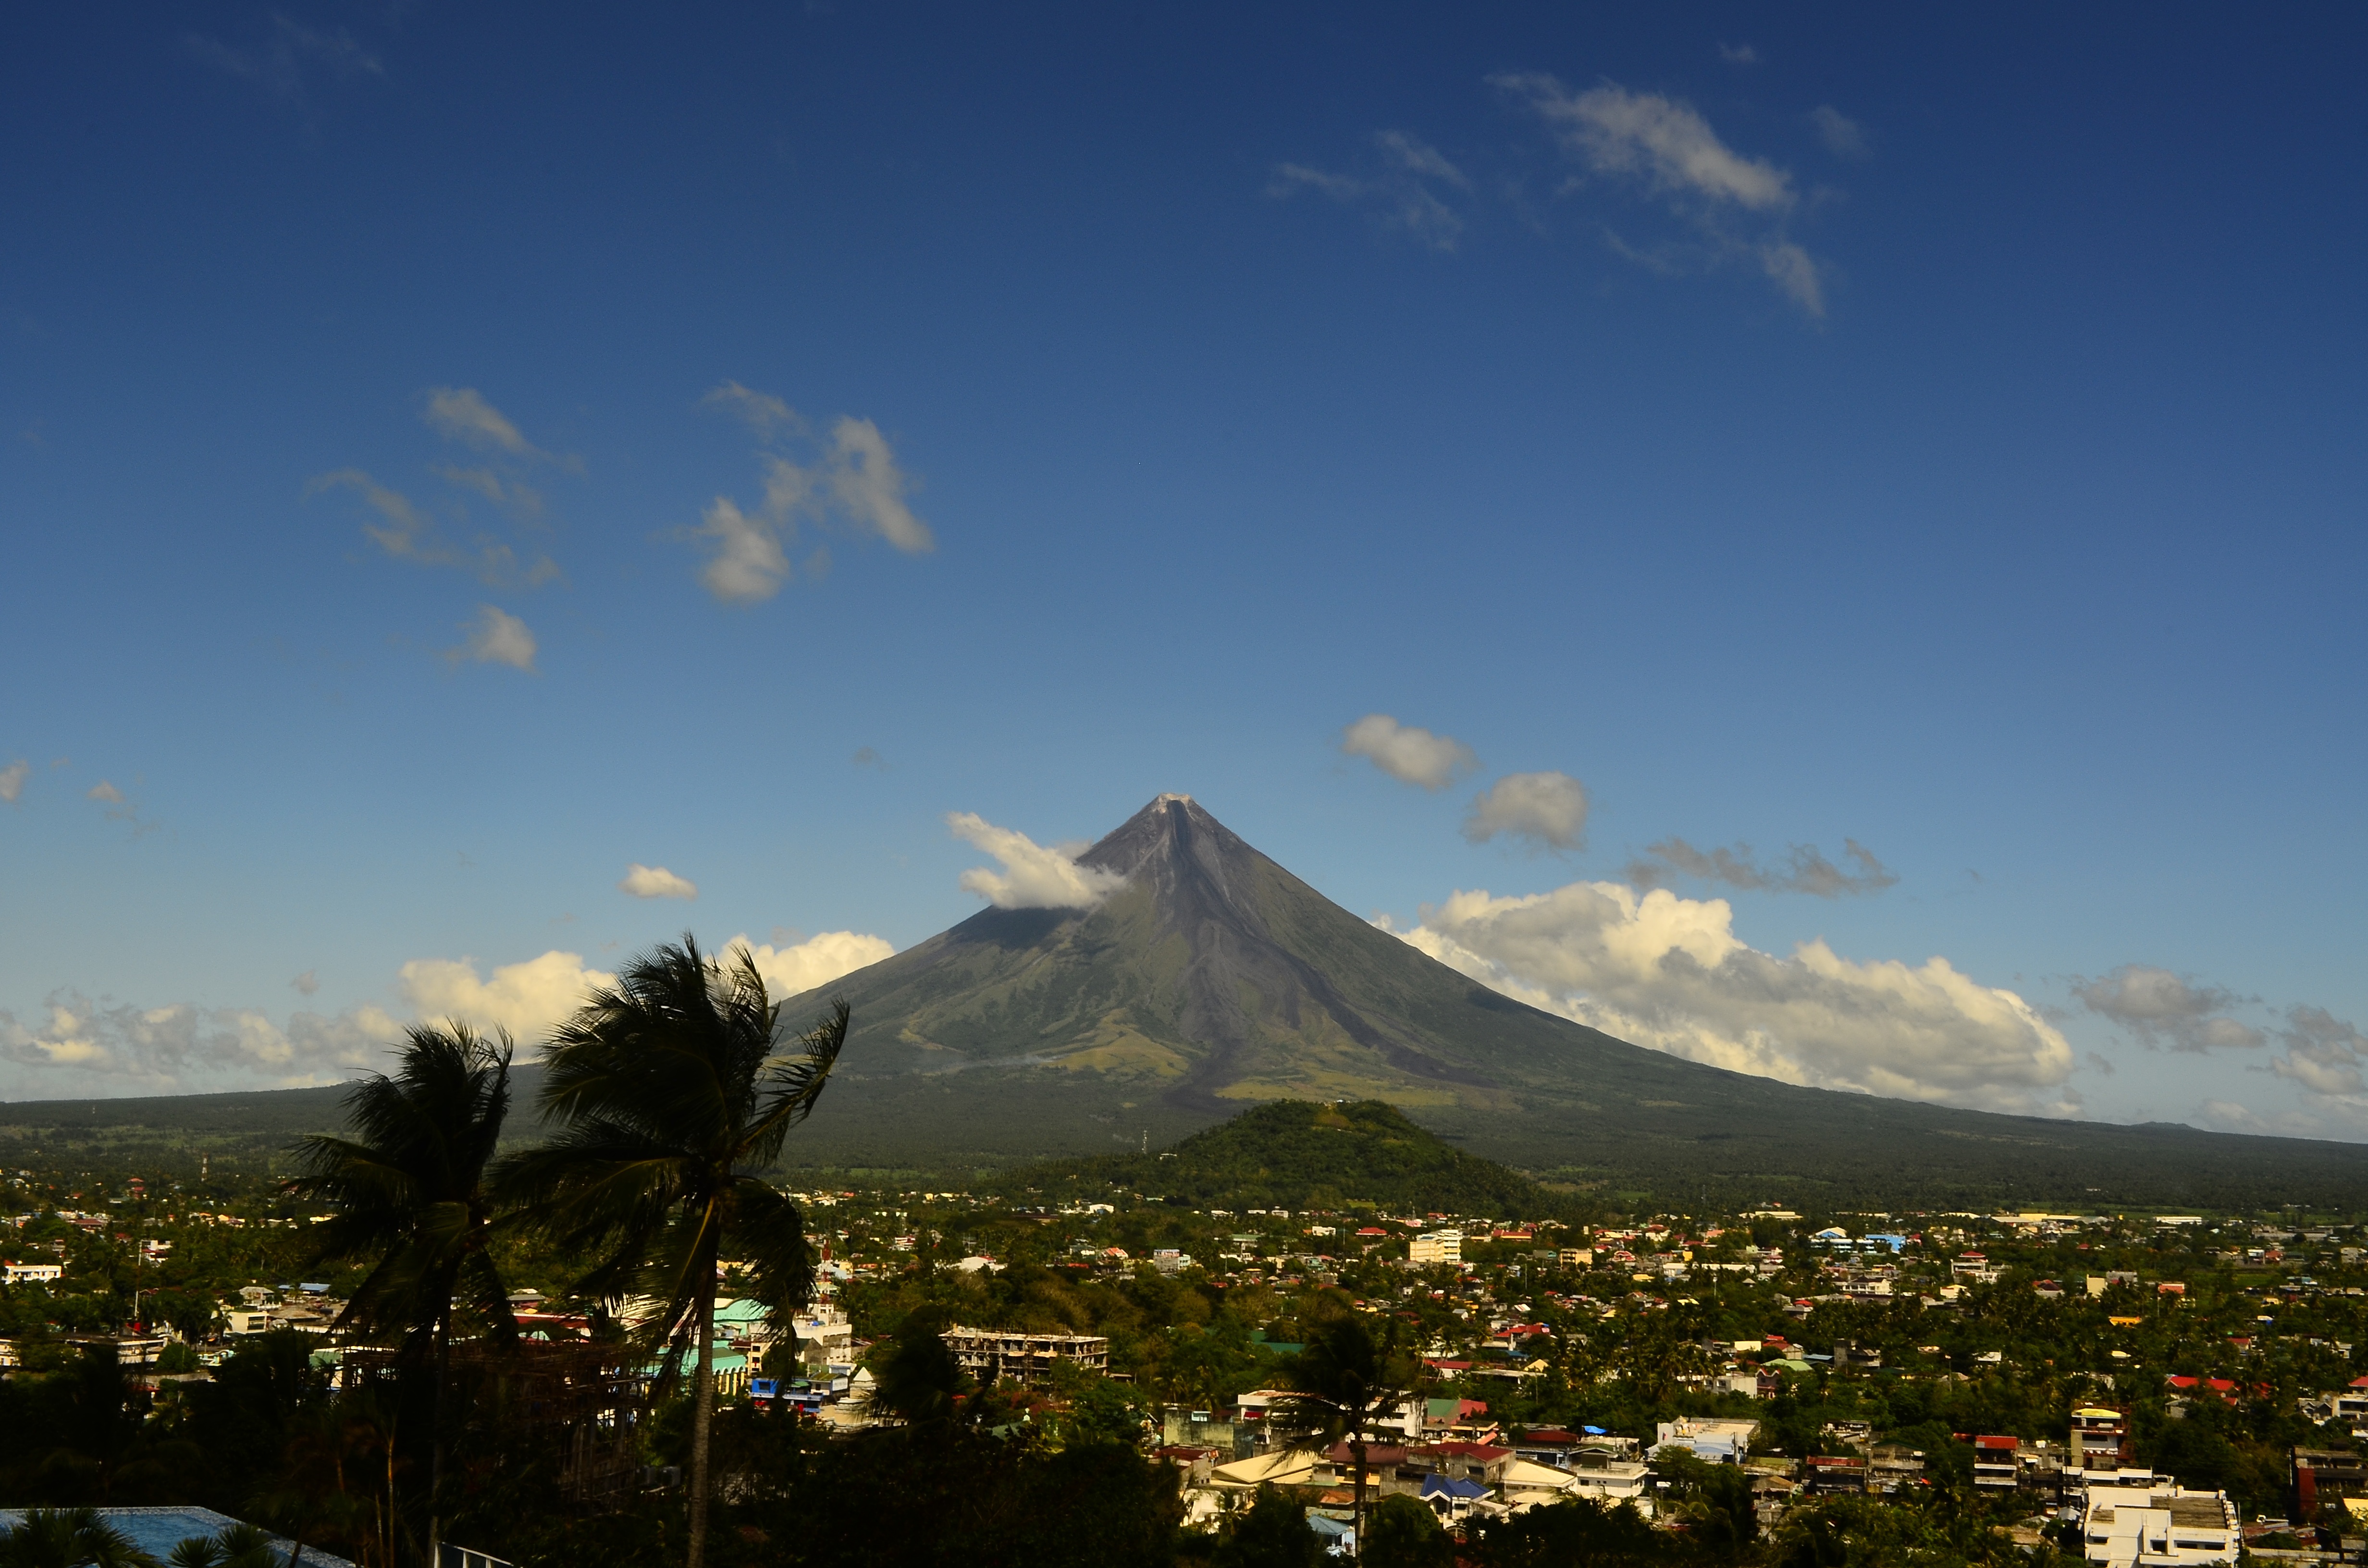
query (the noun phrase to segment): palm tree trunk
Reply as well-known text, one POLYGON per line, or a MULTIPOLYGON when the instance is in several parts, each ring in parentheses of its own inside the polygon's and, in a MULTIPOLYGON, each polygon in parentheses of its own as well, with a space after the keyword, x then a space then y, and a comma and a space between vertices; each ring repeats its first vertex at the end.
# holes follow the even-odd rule
POLYGON ((449 1335, 450 1316, 449 1310, 438 1321, 436 1331, 436 1359, 431 1394, 430 1430, 431 1460, 429 1485, 427 1559, 427 1568, 440 1568, 440 1505, 444 1463, 445 1436, 441 1419, 446 1383, 449 1378, 449 1335))
POLYGON ((1367 1478, 1367 1458, 1362 1424, 1360 1420, 1352 1429, 1351 1441, 1355 1463, 1352 1513, 1353 1518, 1352 1530, 1356 1555, 1361 1559, 1364 1542, 1362 1525, 1367 1478))
POLYGON ((714 1396, 712 1354, 714 1290, 711 1265, 708 1279, 700 1294, 697 1313, 697 1350, 691 1442, 691 1486, 687 1568, 701 1568, 708 1517, 708 1479, 711 1427, 714 1396))

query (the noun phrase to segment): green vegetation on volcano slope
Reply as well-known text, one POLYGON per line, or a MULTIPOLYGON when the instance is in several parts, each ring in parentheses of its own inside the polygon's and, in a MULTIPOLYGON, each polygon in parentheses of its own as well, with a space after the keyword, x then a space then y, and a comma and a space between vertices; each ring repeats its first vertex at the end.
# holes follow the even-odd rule
POLYGON ((1392 1212, 1436 1212, 1498 1217, 1558 1215, 1576 1207, 1571 1197, 1548 1190, 1516 1171, 1452 1147, 1383 1101, 1325 1103, 1281 1099, 1259 1105, 1156 1153, 1099 1156, 1032 1166, 1004 1179, 999 1186, 1053 1195, 1075 1185, 1080 1195, 1114 1187, 1199 1208, 1338 1210, 1363 1203, 1392 1212))

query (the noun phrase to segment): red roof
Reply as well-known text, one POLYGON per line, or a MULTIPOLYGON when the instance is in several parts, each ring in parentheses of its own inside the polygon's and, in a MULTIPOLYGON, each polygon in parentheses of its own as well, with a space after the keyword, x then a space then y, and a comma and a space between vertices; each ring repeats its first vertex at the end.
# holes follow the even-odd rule
POLYGON ((1510 1456, 1513 1450, 1506 1448, 1484 1444, 1458 1441, 1447 1441, 1429 1445, 1425 1451, 1434 1456, 1465 1458, 1487 1463, 1510 1456))
POLYGON ((1577 1434, 1562 1429, 1543 1428, 1531 1430, 1523 1440, 1530 1443, 1551 1445, 1576 1445, 1580 1439, 1577 1434))
POLYGON ((1976 1449, 2013 1450, 2019 1448, 2019 1439, 2011 1436, 1977 1436, 1972 1440, 1976 1449))

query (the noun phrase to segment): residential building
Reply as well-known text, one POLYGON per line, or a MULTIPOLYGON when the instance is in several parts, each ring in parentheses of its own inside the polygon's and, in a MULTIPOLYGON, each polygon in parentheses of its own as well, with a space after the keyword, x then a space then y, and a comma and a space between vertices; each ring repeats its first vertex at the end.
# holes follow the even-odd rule
POLYGON ((1408 1262, 1417 1265, 1438 1264, 1461 1264, 1462 1258, 1463 1233, 1455 1229, 1417 1233, 1409 1242, 1408 1262))
POLYGON ((1751 1438, 1757 1428, 1757 1422, 1727 1419, 1689 1418, 1656 1424, 1655 1450, 1672 1446, 1687 1449, 1702 1460, 1716 1463, 1741 1463, 1748 1455, 1751 1438))
POLYGON ((1570 1493, 1602 1504, 1647 1498, 1652 1485, 1649 1466, 1632 1455, 1602 1448, 1588 1447, 1576 1450, 1570 1456, 1570 1493))
POLYGON ((2072 1410, 2066 1468, 2069 1470, 2118 1470, 2125 1467, 2133 1456, 2129 1418, 2124 1411, 2100 1406, 2086 1406, 2072 1410))
POLYGON ((1974 1437, 1974 1480, 1976 1487, 2011 1489, 2018 1484, 2019 1439, 2010 1436, 1985 1436, 1974 1437))
POLYGON ((1109 1342, 1106 1336, 1026 1333, 967 1328, 955 1324, 941 1336, 964 1371, 985 1388, 1008 1380, 1036 1387, 1046 1381, 1055 1360, 1067 1360, 1088 1371, 1108 1372, 1109 1342))
POLYGON ((2291 1451, 2296 1519, 2312 1519, 2325 1504, 2342 1499, 2368 1498, 2368 1457, 2359 1453, 2295 1448, 2291 1451))
POLYGON ((6 1275, 0 1281, 8 1284, 51 1282, 63 1278, 63 1265, 52 1263, 23 1264, 9 1262, 0 1266, 0 1274, 6 1275))
POLYGON ((1869 1466, 1867 1460, 1844 1456, 1812 1456, 1804 1460, 1804 1485, 1813 1494, 1862 1494, 1868 1491, 1869 1466))
POLYGON ((2108 1487, 2090 1485, 2082 1515, 2083 1556, 2089 1562, 2143 1566, 2235 1562, 2242 1543, 2237 1509, 2222 1492, 2192 1492, 2182 1488, 2108 1487))

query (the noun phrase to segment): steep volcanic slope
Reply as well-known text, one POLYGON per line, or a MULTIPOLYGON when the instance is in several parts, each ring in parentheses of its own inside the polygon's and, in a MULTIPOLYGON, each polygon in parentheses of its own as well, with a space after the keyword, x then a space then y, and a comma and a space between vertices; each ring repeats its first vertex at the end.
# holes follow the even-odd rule
POLYGON ((854 1006, 856 1028, 825 1109, 799 1134, 804 1160, 941 1168, 965 1162, 1157 1145, 1235 1113, 1247 1102, 1281 1097, 1383 1099, 1473 1151, 1527 1166, 1679 1193, 1760 1186, 1772 1197, 2046 1197, 2055 1201, 2181 1201, 2368 1198, 2368 1150, 2335 1144, 1997 1116, 1785 1085, 1649 1051, 1502 997, 1338 907, 1236 836, 1187 796, 1163 795, 1080 858, 1082 864, 1123 874, 1127 882, 1093 911, 986 910, 924 943, 788 1004, 794 1017, 841 994, 854 1006))
MULTIPOLYGON (((1264 1099, 1384 1100, 1463 1149, 1538 1173, 1650 1194, 1670 1206, 1738 1198, 1857 1208, 1972 1205, 2250 1207, 2288 1203, 2368 1208, 2368 1149, 2354 1145, 2006 1117, 1782 1085, 1644 1050, 1497 995, 1333 904, 1179 795, 1161 797, 1085 855, 1085 864, 1123 874, 1126 883, 1092 912, 987 910, 913 949, 786 1004, 786 1021, 802 1022, 836 994, 854 1004, 855 1034, 817 1113, 790 1142, 796 1164, 959 1173, 987 1164, 1161 1147, 1264 1099)), ((0 1105, 0 1149, 20 1149, 27 1164, 75 1151, 244 1149, 260 1160, 295 1132, 335 1124, 337 1091, 292 1090, 239 1095, 0 1105)), ((535 1072, 520 1073, 520 1108, 531 1103, 535 1072)))

